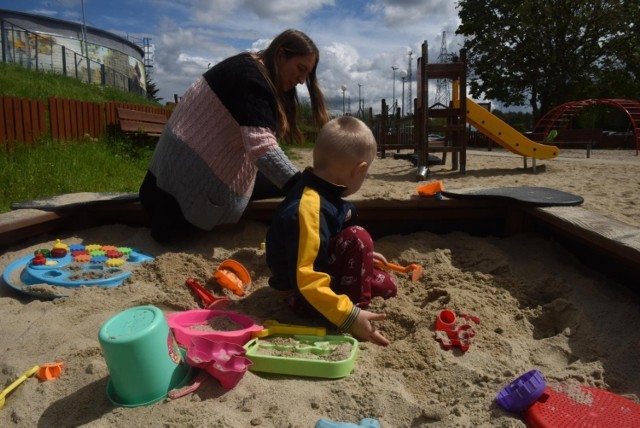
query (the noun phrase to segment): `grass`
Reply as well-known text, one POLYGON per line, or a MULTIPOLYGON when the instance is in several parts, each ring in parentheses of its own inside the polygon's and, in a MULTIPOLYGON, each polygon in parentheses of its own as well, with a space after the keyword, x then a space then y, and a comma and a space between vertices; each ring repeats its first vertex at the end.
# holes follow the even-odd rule
POLYGON ((9 212, 11 203, 60 194, 80 192, 134 192, 138 190, 150 161, 152 148, 148 146, 141 146, 125 141, 106 137, 97 141, 79 142, 70 144, 47 141, 42 141, 35 147, 19 147, 11 154, 1 153, 0 158, 0 180, 3 184, 0 196, 0 212, 9 212))
MULTIPOLYGON (((2 187, 0 194, 0 213, 10 211, 11 203, 60 194, 80 192, 134 192, 138 190, 150 161, 153 148, 130 140, 125 137, 106 134, 97 140, 87 140, 71 143, 63 143, 44 138, 33 146, 16 145, 11 154, 0 149, 0 180, 2 187)), ((19 66, 0 63, 0 95, 47 101, 50 96, 97 102, 116 101, 140 104, 160 105, 141 96, 114 89, 81 82, 73 78, 51 73, 29 70, 19 66)))
MULTIPOLYGON (((10 154, 0 149, 0 180, 2 187, 0 194, 0 213, 10 211, 12 203, 67 193, 86 192, 137 192, 147 170, 154 148, 149 145, 142 145, 123 136, 105 134, 102 138, 71 143, 63 143, 44 138, 33 146, 17 145, 10 154)), ((101 86, 83 83, 72 78, 50 73, 40 72, 9 64, 0 63, 0 95, 36 99, 45 101, 51 96, 96 102, 117 101, 141 104, 160 105, 140 96, 101 86)), ((286 146, 282 148, 290 157, 296 158, 286 146)), ((308 142, 301 147, 311 146, 308 142)))
POLYGON ((124 92, 114 88, 80 82, 72 77, 49 72, 30 70, 17 65, 0 63, 0 95, 26 98, 45 101, 51 96, 61 97, 69 99, 97 102, 113 101, 126 102, 141 104, 158 105, 158 103, 149 100, 136 94, 124 92))

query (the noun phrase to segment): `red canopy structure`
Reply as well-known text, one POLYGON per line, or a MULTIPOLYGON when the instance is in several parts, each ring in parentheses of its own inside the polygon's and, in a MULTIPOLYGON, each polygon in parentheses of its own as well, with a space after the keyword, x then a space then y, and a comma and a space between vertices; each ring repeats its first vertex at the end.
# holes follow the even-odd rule
POLYGON ((556 107, 545 114, 534 126, 533 133, 538 133, 543 134, 545 138, 552 129, 568 129, 573 119, 580 111, 586 107, 600 104, 613 106, 625 112, 630 121, 633 132, 637 156, 640 149, 640 102, 626 99, 589 99, 585 100, 568 102, 556 107))

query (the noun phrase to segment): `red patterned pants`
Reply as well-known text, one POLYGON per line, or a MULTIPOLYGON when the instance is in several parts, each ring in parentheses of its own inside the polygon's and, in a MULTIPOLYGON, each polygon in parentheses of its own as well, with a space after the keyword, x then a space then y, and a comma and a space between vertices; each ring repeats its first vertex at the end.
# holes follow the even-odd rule
MULTIPOLYGON (((351 226, 343 230, 329 242, 329 273, 333 278, 331 288, 337 294, 347 295, 353 303, 360 307, 366 307, 374 297, 382 297, 386 299, 397 295, 397 286, 390 273, 374 268, 373 253, 374 247, 372 238, 366 230, 359 226, 351 226)), ((305 300, 299 292, 289 302, 296 313, 303 315, 318 315, 317 311, 305 300)))

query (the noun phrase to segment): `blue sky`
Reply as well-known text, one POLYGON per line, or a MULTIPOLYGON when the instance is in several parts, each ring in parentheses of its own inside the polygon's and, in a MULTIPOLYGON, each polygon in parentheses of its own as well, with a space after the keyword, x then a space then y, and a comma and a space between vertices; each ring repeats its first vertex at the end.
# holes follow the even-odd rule
MULTIPOLYGON (((445 30, 448 52, 457 52, 463 42, 454 35, 459 22, 454 0, 108 0, 83 0, 86 24, 138 41, 148 36, 154 48, 152 77, 159 89, 158 95, 166 101, 173 101, 173 94, 182 95, 187 88, 208 66, 236 53, 265 47, 274 36, 288 28, 300 29, 312 38, 320 50, 319 79, 330 107, 334 112, 342 110, 342 85, 348 86, 345 95, 347 107, 354 113, 358 110, 359 88, 365 107, 379 111, 382 97, 391 102, 395 84, 395 97, 401 104, 402 88, 401 72, 408 69, 408 50, 413 51, 412 62, 413 73, 412 96, 416 95, 415 75, 416 59, 420 55, 422 42, 428 41, 430 61, 435 61, 441 50, 442 34, 445 30), (392 67, 398 68, 394 74, 392 67)), ((43 15, 76 22, 82 22, 82 0, 0 0, 0 8, 43 15)), ((408 105, 409 84, 405 83, 405 105, 408 105)), ((308 93, 299 87, 300 96, 305 97, 308 93)))

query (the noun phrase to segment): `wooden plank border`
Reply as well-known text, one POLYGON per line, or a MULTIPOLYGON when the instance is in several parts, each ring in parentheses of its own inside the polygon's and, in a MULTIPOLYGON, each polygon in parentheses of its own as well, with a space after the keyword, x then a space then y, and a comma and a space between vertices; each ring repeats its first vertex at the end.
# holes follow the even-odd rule
MULTIPOLYGON (((460 200, 450 199, 436 200, 417 197, 400 201, 390 201, 354 200, 361 224, 368 228, 385 230, 389 233, 408 233, 420 230, 430 230, 436 233, 463 230, 479 225, 484 232, 488 225, 497 236, 504 236, 533 232, 548 234, 571 251, 587 257, 587 266, 603 272, 612 272, 615 279, 624 284, 630 284, 635 292, 640 291, 637 286, 640 275, 640 228, 610 218, 579 207, 553 207, 539 208, 492 200, 460 200)), ((139 202, 130 203, 97 204, 56 212, 48 212, 36 210, 16 210, 0 215, 0 248, 15 245, 28 238, 58 230, 63 226, 76 229, 91 226, 120 223, 135 226, 148 226, 148 219, 139 202)), ((242 219, 268 223, 280 199, 271 199, 262 201, 251 201, 242 219)))

